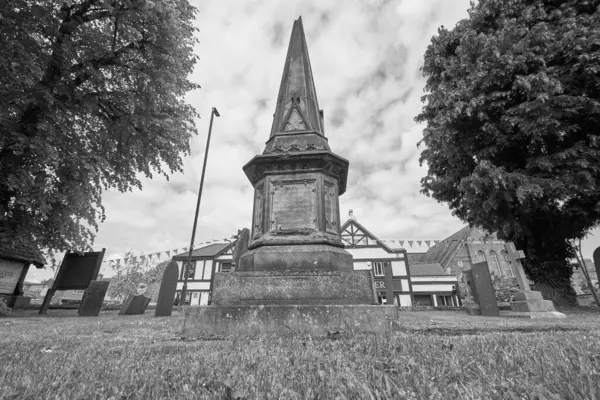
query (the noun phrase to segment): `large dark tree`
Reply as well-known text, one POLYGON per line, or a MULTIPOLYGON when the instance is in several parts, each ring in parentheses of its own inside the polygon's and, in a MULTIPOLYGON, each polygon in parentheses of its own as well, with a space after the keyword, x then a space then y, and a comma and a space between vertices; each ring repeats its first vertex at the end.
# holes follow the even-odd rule
POLYGON ((511 241, 526 252, 525 271, 545 297, 560 303, 573 303, 575 294, 570 284, 572 268, 568 260, 575 256, 571 239, 580 238, 600 222, 600 1, 516 0, 481 0, 469 9, 469 18, 461 20, 452 31, 441 27, 426 51, 422 71, 427 80, 423 111, 415 120, 427 123, 421 143, 425 145, 419 162, 428 164, 428 175, 421 180, 423 193, 448 204, 454 214, 464 221, 496 233, 503 240, 511 241))
POLYGON ((12 0, 0 2, 0 232, 2 240, 31 239, 40 247, 49 250, 86 249, 93 240, 99 222, 105 218, 100 196, 103 190, 114 188, 124 191, 141 186, 139 178, 181 170, 182 156, 189 152, 189 140, 195 129, 196 111, 184 102, 184 94, 199 86, 187 80, 197 59, 193 52, 195 42, 193 22, 195 10, 186 0, 12 0))

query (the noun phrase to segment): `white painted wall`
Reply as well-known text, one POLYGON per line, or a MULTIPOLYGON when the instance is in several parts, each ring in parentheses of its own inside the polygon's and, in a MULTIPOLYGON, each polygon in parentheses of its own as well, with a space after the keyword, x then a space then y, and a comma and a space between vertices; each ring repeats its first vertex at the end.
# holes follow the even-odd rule
POLYGON ((199 304, 200 306, 204 306, 208 305, 208 301, 209 293, 207 292, 204 292, 200 293, 200 299, 199 304))
POLYGON ((352 254, 355 259, 365 259, 369 258, 373 259, 382 258, 388 258, 395 257, 394 253, 389 253, 382 248, 346 248, 347 251, 352 254))
POLYGON ((400 306, 405 307, 413 306, 412 305, 411 298, 409 294, 400 294, 399 297, 400 302, 400 306))
POLYGON ((430 292, 451 292, 453 287, 453 285, 447 284, 434 284, 430 285, 414 285, 412 286, 413 292, 417 293, 430 292))
POLYGON ((408 291, 409 289, 409 283, 408 279, 403 279, 401 280, 402 290, 404 291, 408 291))
POLYGON ((196 278, 198 279, 202 279, 207 280, 211 279, 212 268, 213 264, 213 260, 206 260, 206 262, 204 268, 204 276, 201 278, 196 278))
POLYGON ((457 282, 457 278, 455 276, 449 275, 451 276, 446 276, 442 277, 438 276, 411 276, 411 281, 414 282, 446 282, 448 283, 453 282, 457 282))
POLYGON ((393 276, 398 276, 407 275, 406 262, 405 260, 395 260, 391 262, 392 266, 392 270, 393 276))
MULTIPOLYGON (((210 286, 210 282, 189 282, 188 280, 187 290, 209 290, 210 286)), ((183 282, 178 282, 177 286, 177 290, 181 290, 183 285, 183 282)))
POLYGON ((367 261, 354 261, 353 266, 354 266, 354 270, 370 270, 372 269, 371 265, 369 265, 367 261))

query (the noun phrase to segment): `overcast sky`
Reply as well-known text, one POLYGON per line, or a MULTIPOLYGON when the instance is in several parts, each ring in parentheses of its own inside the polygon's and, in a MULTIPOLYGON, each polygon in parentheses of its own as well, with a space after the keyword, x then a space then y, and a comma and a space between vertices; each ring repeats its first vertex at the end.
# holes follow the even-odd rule
MULTIPOLYGON (((203 160, 211 107, 216 107, 221 115, 214 123, 196 239, 196 243, 231 237, 239 228, 250 227, 253 189, 241 167, 254 156, 261 153, 268 138, 293 21, 302 15, 320 108, 324 110, 326 134, 332 151, 350 161, 347 191, 340 199, 341 218, 345 222, 349 209, 353 209, 357 220, 381 239, 443 239, 466 225, 451 215, 446 205, 420 194, 420 178, 426 174, 426 167, 419 167, 417 143, 421 138, 423 126, 413 122, 420 109, 424 83, 419 71, 426 47, 439 26, 453 27, 460 19, 467 17, 468 0, 393 0, 337 1, 329 0, 273 1, 193 0, 198 10, 196 23, 200 42, 195 50, 201 58, 191 79, 203 87, 189 95, 188 99, 203 118, 196 123, 200 134, 192 139, 192 154, 184 159, 183 173, 174 174, 169 181, 161 177, 143 181, 143 190, 124 194, 117 191, 106 192, 103 197, 107 218, 100 228, 94 248, 106 248, 105 260, 121 258, 127 250, 148 254, 161 253, 160 260, 167 259, 166 251, 179 250, 189 245, 203 160)), ((53 276, 48 268, 44 271, 31 271, 27 280, 38 280, 53 276)), ((591 238, 584 243, 584 257, 590 257, 597 243, 591 238)), ((111 275, 106 262, 101 272, 111 275)))

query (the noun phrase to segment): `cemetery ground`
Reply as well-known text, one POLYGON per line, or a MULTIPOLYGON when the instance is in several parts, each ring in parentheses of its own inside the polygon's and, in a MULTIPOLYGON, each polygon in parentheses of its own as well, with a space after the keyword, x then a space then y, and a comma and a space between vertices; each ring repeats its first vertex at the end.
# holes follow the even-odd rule
POLYGON ((311 336, 246 338, 214 337, 183 339, 179 336, 184 320, 182 312, 177 310, 172 317, 155 318, 152 311, 136 316, 119 316, 117 311, 103 311, 98 318, 77 317, 77 310, 50 310, 47 316, 40 316, 34 310, 17 312, 0 320, 0 399, 256 399, 376 399, 600 399, 600 315, 597 311, 563 310, 568 317, 561 320, 539 320, 469 316, 462 312, 424 311, 414 312, 402 311, 397 324, 379 335, 355 335, 347 333, 332 333, 324 338, 311 336))

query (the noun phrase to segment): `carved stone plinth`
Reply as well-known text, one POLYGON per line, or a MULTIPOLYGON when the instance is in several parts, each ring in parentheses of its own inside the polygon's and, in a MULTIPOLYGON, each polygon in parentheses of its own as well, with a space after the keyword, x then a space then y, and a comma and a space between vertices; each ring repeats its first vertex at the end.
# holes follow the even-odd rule
POLYGON ((303 271, 320 270, 329 271, 340 270, 353 271, 353 260, 352 255, 342 248, 332 246, 325 244, 289 244, 291 245, 267 246, 263 246, 251 250, 241 257, 239 271, 303 271))
POLYGON ((373 292, 374 280, 371 271, 364 270, 350 271, 335 271, 313 270, 311 271, 266 271, 222 273, 215 274, 213 294, 211 304, 219 306, 266 304, 280 304, 344 305, 358 304, 367 305, 378 304, 373 292))
POLYGON ((532 318, 540 317, 547 318, 557 317, 560 318, 564 317, 565 315, 556 311, 552 301, 548 300, 544 300, 541 293, 536 291, 525 291, 514 294, 514 299, 511 303, 511 307, 512 311, 520 313, 527 313, 532 318))
POLYGON ((398 319, 398 310, 397 306, 375 305, 257 305, 253 306, 223 306, 191 307, 187 309, 183 330, 183 336, 188 338, 217 335, 236 335, 251 336, 269 334, 287 335, 308 334, 320 336, 335 332, 362 333, 372 333, 381 335, 391 331, 392 323, 398 319))

